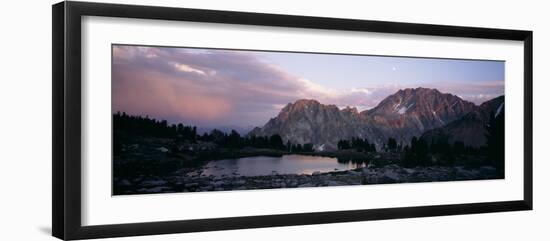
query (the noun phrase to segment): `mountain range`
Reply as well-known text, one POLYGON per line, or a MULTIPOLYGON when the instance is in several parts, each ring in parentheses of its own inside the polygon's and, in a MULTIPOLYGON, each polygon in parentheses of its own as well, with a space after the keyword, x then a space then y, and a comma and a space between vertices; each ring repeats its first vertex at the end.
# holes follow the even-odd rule
POLYGON ((335 150, 338 140, 348 140, 352 138, 363 138, 374 144, 379 148, 383 146, 390 137, 396 139, 399 143, 408 144, 413 136, 423 138, 428 141, 443 136, 449 137, 449 142, 461 141, 470 146, 480 146, 485 144, 484 129, 490 118, 491 113, 497 115, 504 112, 504 96, 497 97, 478 106, 455 95, 440 92, 436 89, 420 88, 409 88, 400 90, 384 99, 374 108, 360 112, 355 108, 348 107, 340 109, 335 105, 322 104, 315 100, 302 99, 286 105, 276 117, 272 118, 262 127, 256 127, 249 132, 247 136, 267 136, 278 134, 282 137, 283 141, 302 144, 312 143, 317 150, 335 150))

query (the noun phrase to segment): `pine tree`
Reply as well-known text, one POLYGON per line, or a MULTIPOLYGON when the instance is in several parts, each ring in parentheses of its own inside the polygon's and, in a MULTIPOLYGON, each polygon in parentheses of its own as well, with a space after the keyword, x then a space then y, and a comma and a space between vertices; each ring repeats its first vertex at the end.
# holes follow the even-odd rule
POLYGON ((394 152, 397 148, 397 143, 396 139, 392 138, 389 138, 388 141, 387 146, 388 150, 394 152))
POLYGON ((280 135, 276 134, 270 137, 270 144, 271 148, 278 149, 284 150, 284 147, 283 141, 280 135))
POLYGON ((490 118, 489 123, 486 127, 487 148, 489 157, 491 162, 495 164, 499 169, 503 169, 504 165, 504 148, 505 144, 504 139, 505 135, 504 134, 505 129, 504 128, 504 112, 501 112, 497 117, 492 111, 490 118))

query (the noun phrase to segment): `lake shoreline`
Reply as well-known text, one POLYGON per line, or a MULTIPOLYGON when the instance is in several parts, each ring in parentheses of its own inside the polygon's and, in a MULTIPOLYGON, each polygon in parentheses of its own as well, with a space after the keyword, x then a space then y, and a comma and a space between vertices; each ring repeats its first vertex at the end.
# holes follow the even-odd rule
MULTIPOLYGON (((204 165, 210 162, 228 159, 234 159, 259 156, 278 157, 286 155, 298 155, 315 156, 337 158, 347 160, 355 160, 359 162, 366 162, 380 155, 379 153, 372 153, 353 151, 349 150, 329 151, 305 152, 291 152, 274 149, 260 148, 247 148, 242 150, 223 149, 217 152, 206 155, 195 157, 194 160, 199 165, 204 165)), ((177 157, 184 159, 188 158, 186 155, 174 155, 177 157)))
POLYGON ((132 136, 130 144, 122 144, 120 150, 113 155, 113 195, 121 195, 189 192, 242 190, 352 185, 449 181, 490 179, 503 178, 503 171, 495 166, 485 161, 485 157, 481 155, 463 154, 454 157, 457 161, 450 165, 444 161, 445 157, 438 154, 431 154, 429 163, 409 167, 403 163, 405 152, 359 152, 355 150, 346 150, 315 152, 289 152, 282 150, 263 148, 251 148, 247 147, 239 149, 221 148, 205 149, 206 143, 199 143, 187 146, 183 149, 174 150, 170 148, 172 141, 166 138, 147 138, 132 136), (315 156, 335 158, 335 162, 342 163, 347 165, 360 163, 363 167, 345 171, 323 170, 325 172, 316 172, 311 175, 305 174, 280 174, 252 176, 243 176, 236 173, 226 176, 218 177, 203 174, 206 165, 221 159, 250 157, 259 156, 281 157, 285 155, 296 155, 315 156))
POLYGON ((233 176, 259 176, 281 174, 311 174, 317 171, 323 173, 335 171, 340 171, 354 169, 360 167, 366 166, 368 162, 342 162, 338 158, 316 155, 310 155, 296 154, 292 153, 283 155, 279 157, 275 156, 256 156, 232 159, 227 159, 211 161, 202 166, 202 173, 207 176, 212 175, 216 177, 233 176))
POLYGON ((344 171, 335 171, 323 173, 303 174, 280 174, 261 176, 233 176, 224 178, 203 175, 201 170, 181 170, 171 176, 163 177, 139 177, 132 180, 123 179, 114 181, 114 195, 192 192, 221 191, 290 188, 359 185, 432 182, 449 181, 500 179, 504 176, 493 166, 482 166, 478 168, 469 168, 462 166, 437 166, 406 168, 394 164, 376 168, 365 167, 344 171))

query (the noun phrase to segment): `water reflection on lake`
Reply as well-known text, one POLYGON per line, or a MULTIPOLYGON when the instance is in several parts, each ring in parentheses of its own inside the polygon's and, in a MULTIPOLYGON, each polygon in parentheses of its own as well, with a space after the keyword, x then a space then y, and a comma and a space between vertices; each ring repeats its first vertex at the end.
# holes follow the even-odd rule
POLYGON ((317 171, 322 172, 328 172, 338 170, 346 170, 353 169, 364 166, 364 163, 338 162, 337 158, 302 155, 284 155, 281 157, 260 156, 212 161, 205 165, 202 173, 207 176, 211 175, 219 177, 226 176, 234 176, 238 175, 245 176, 256 176, 278 174, 311 174, 317 171))

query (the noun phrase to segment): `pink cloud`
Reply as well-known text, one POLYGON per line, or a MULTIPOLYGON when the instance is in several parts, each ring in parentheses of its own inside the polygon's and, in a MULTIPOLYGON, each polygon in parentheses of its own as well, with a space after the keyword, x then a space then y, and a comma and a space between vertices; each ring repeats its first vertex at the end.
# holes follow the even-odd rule
POLYGON ((190 91, 192 86, 186 85, 184 81, 175 81, 164 75, 153 71, 143 71, 139 72, 127 72, 119 74, 120 79, 113 85, 113 111, 124 111, 135 114, 146 115, 175 119, 199 121, 211 121, 222 117, 232 111, 233 106, 231 100, 222 96, 210 95, 206 95, 190 91))

